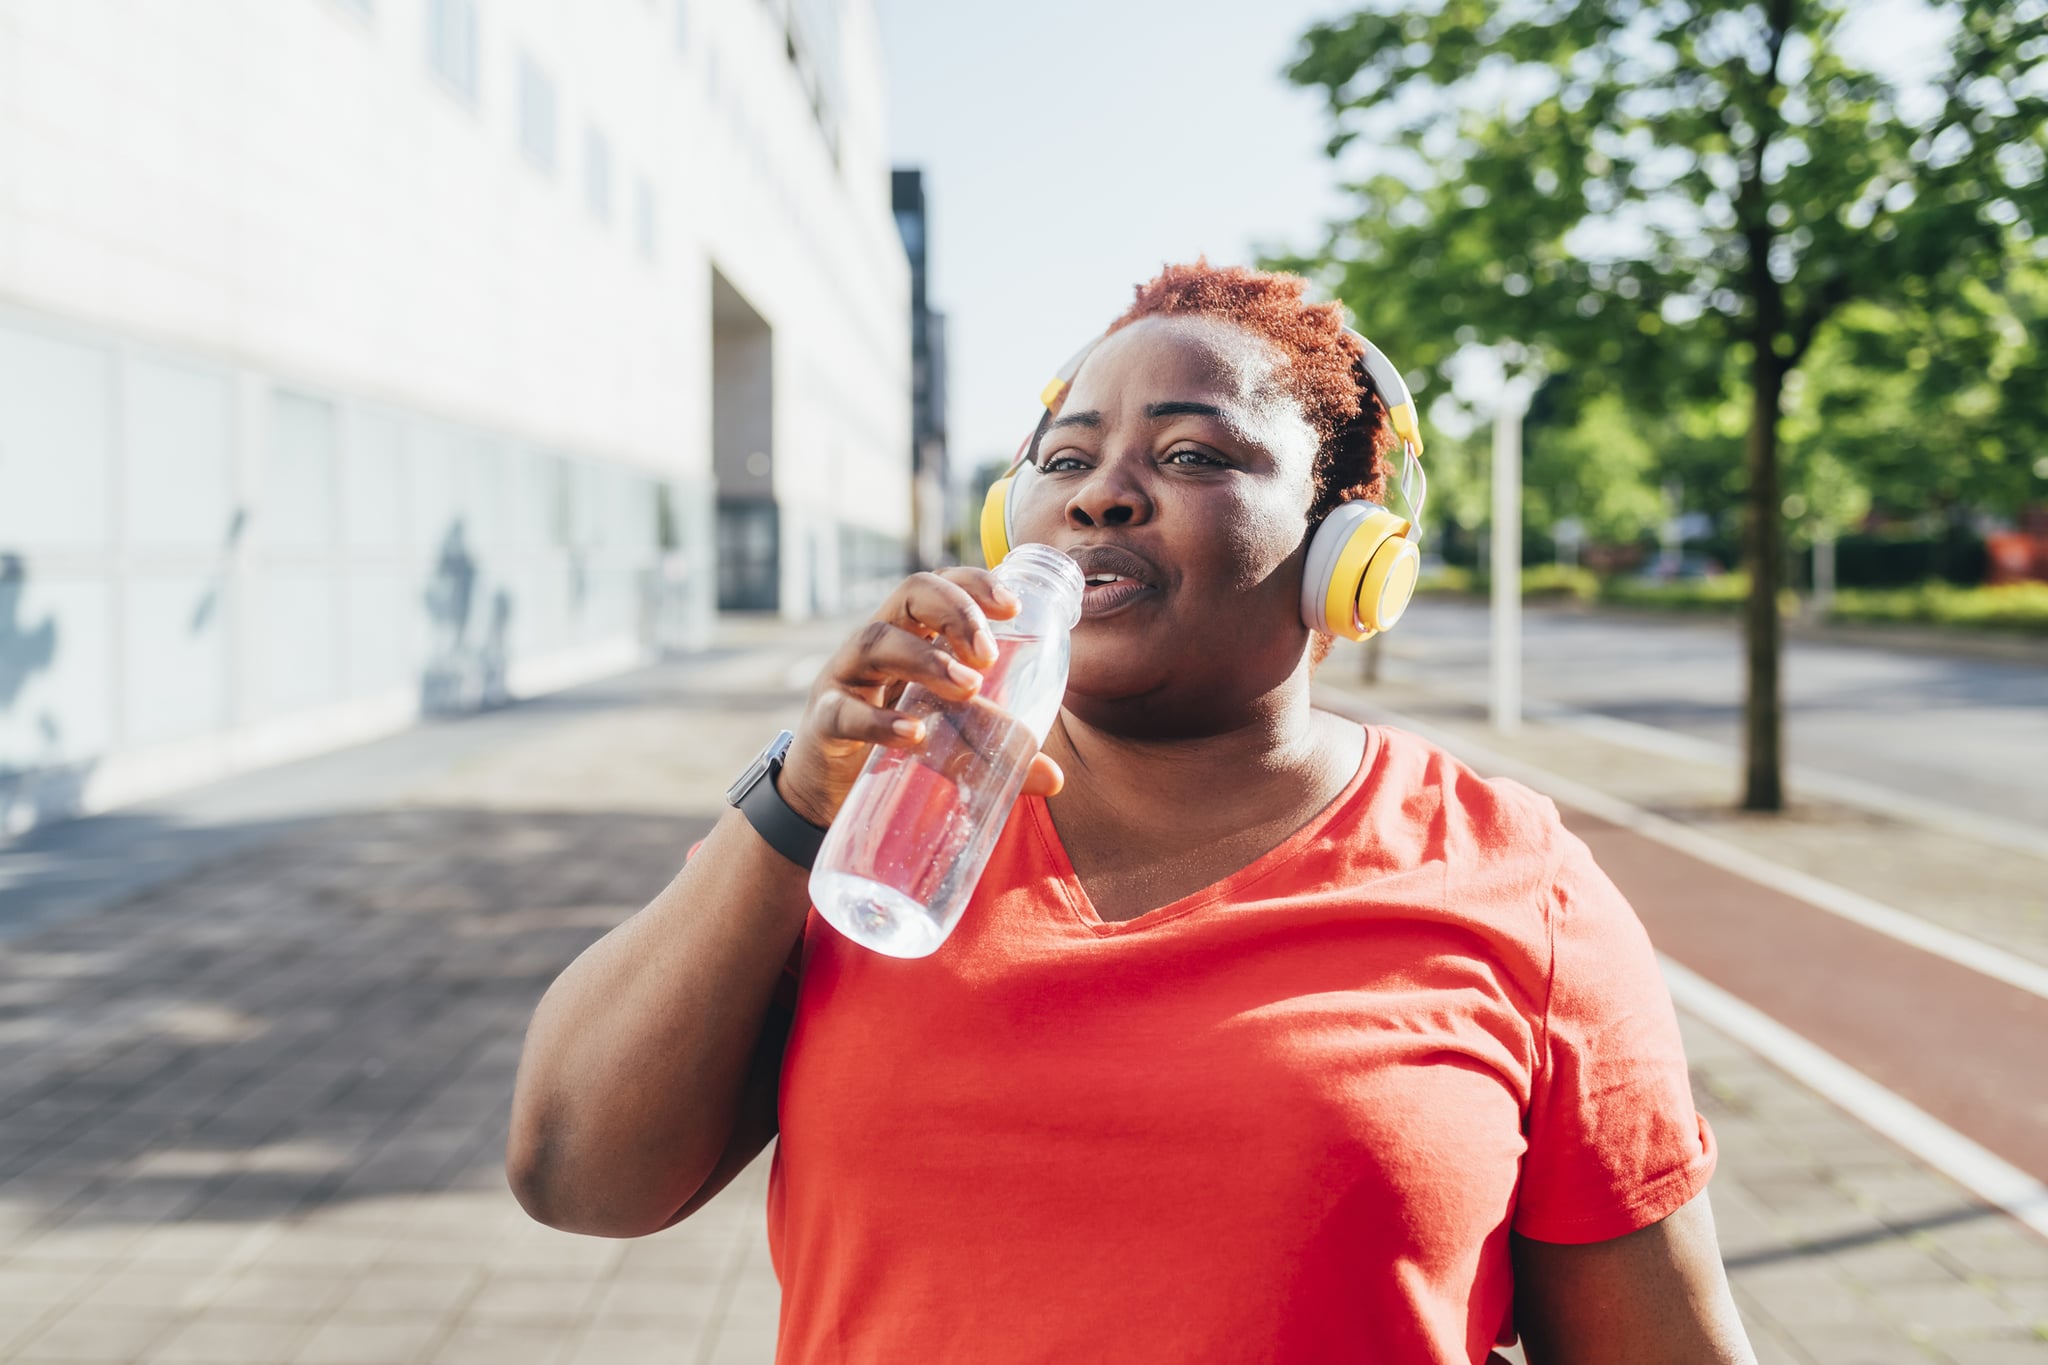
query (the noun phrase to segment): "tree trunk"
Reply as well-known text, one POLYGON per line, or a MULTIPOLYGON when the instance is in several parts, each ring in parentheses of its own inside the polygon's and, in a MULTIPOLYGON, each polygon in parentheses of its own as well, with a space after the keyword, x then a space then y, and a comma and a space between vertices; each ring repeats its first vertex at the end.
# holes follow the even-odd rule
POLYGON ((1778 428, 1786 366, 1774 348, 1781 308, 1774 283, 1758 299, 1758 326, 1752 370, 1752 409, 1746 445, 1747 497, 1744 550, 1750 581, 1745 613, 1747 684, 1745 708, 1745 776, 1742 808, 1753 811, 1776 812, 1784 807, 1782 739, 1781 630, 1778 601, 1784 573, 1778 452, 1778 428))

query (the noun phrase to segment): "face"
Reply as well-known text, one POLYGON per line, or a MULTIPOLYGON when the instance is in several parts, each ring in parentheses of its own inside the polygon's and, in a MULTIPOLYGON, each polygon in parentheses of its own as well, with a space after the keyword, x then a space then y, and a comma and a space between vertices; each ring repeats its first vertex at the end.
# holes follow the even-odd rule
POLYGON ((1075 636, 1067 706, 1087 722, 1132 735, 1201 734, 1244 723, 1245 710, 1301 670, 1310 639, 1297 605, 1317 442, 1314 430, 1278 381, 1286 359, 1271 343, 1229 322, 1205 317, 1154 318, 1133 323, 1104 340, 1087 358, 1039 446, 1036 471, 1021 472, 1013 497, 1016 538, 1073 553, 1090 579, 1075 636))

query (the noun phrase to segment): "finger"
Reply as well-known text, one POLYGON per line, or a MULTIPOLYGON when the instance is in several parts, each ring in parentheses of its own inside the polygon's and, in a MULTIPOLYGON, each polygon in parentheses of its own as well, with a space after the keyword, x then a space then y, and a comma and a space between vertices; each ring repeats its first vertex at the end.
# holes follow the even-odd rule
POLYGON ((837 689, 830 689, 819 697, 813 708, 813 725, 820 739, 897 748, 912 747, 922 742, 926 732, 926 722, 887 708, 873 705, 837 689))
POLYGON ((988 626, 988 611, 999 610, 1006 616, 1014 613, 1014 609, 997 608, 996 584, 981 570, 954 570, 945 575, 930 573, 913 575, 902 584, 894 604, 896 611, 891 623, 926 636, 936 635, 961 659, 986 666, 996 660, 995 640, 988 626))
POLYGON ((1045 797, 1055 795, 1064 787, 1064 773, 1055 761, 1042 753, 1034 756, 1028 769, 1022 790, 1024 794, 1045 797))
POLYGON ((938 571, 940 576, 966 590, 983 608, 986 614, 995 619, 1008 619, 1021 609, 1021 600, 1014 591, 1000 581, 991 570, 961 566, 938 571))
POLYGON ((867 695, 870 704, 902 682, 919 682, 941 698, 958 701, 972 697, 980 688, 982 674, 935 643, 885 621, 872 621, 855 634, 826 670, 827 685, 867 695))

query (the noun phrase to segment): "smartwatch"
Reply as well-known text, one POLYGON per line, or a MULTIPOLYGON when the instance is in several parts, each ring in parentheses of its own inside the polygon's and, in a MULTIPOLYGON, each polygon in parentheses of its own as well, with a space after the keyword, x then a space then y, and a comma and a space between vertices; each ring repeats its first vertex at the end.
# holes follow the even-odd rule
POLYGON ((827 831, 813 824, 795 812, 782 798, 775 783, 794 738, 793 732, 783 729, 764 747, 726 792, 727 802, 741 811, 764 841, 789 861, 807 870, 813 866, 827 831))

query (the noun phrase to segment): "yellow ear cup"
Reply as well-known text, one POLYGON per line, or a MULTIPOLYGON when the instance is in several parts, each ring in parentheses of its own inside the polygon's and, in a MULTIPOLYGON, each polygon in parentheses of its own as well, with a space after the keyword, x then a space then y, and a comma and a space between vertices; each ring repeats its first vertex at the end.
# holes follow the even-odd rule
POLYGON ((1415 543, 1404 535, 1382 542, 1369 563, 1357 597, 1358 616, 1371 634, 1389 629, 1400 619, 1411 599, 1419 575, 1420 553, 1415 543))
POLYGON ((1339 550, 1324 587, 1319 620, 1313 628, 1359 641, 1393 624, 1405 608, 1419 565, 1419 552, 1405 537, 1410 523, 1382 507, 1361 502, 1343 505, 1357 520, 1339 550), (1384 613, 1391 605, 1391 616, 1384 613))
POLYGON ((1010 548, 1007 521, 1007 503, 1014 475, 1010 473, 992 483, 986 494, 979 521, 980 539, 986 567, 993 568, 1003 560, 1010 548))

